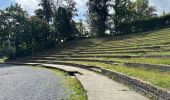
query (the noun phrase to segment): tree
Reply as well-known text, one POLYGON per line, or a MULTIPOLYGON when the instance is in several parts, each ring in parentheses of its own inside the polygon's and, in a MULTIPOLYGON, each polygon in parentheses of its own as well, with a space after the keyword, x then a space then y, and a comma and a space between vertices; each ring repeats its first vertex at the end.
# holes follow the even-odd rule
POLYGON ((47 5, 53 4, 48 1, 50 0, 42 0, 41 4, 42 8, 35 11, 36 15, 34 16, 29 16, 26 11, 24 11, 21 7, 21 5, 17 4, 17 3, 8 7, 4 10, 0 10, 0 51, 4 51, 9 57, 15 59, 16 57, 25 55, 30 54, 38 50, 42 50, 53 46, 56 42, 56 40, 64 40, 64 41, 75 38, 77 35, 76 23, 73 19, 73 18, 76 14, 75 2, 72 0, 68 0, 66 5, 53 9, 53 13, 50 6, 48 9, 47 5), (54 16, 51 15, 54 14, 54 16))
POLYGON ((4 27, 3 30, 3 38, 1 39, 7 39, 1 44, 4 45, 4 49, 6 49, 6 51, 10 51, 7 53, 13 54, 13 58, 16 58, 16 53, 17 55, 18 51, 19 53, 22 47, 22 43, 23 45, 24 43, 22 35, 25 34, 24 29, 24 28, 26 25, 26 23, 25 23, 28 16, 28 14, 20 7, 22 6, 16 3, 15 5, 11 4, 11 6, 6 8, 2 13, 1 11, 1 22, 4 27))
POLYGON ((62 7, 59 7, 55 15, 55 17, 54 22, 55 20, 54 24, 58 34, 56 34, 59 39, 60 40, 64 40, 64 41, 71 37, 71 22, 70 22, 68 14, 66 9, 62 7))
POLYGON ((81 18, 77 24, 77 27, 80 33, 83 34, 84 30, 83 24, 83 20, 82 22, 81 18))
POLYGON ((10 5, 12 6, 8 7, 3 11, 1 11, 0 16, 0 30, 2 30, 0 35, 1 47, 9 57, 15 59, 16 57, 25 55, 30 54, 37 50, 41 50, 45 48, 46 46, 50 46, 51 44, 52 38, 51 40, 50 28, 49 24, 45 21, 37 17, 29 17, 27 13, 23 10, 19 4, 14 4, 16 5, 10 5))
POLYGON ((89 21, 90 25, 92 34, 93 33, 97 36, 105 36, 105 32, 107 28, 107 19, 109 15, 108 6, 108 1, 110 0, 89 0, 87 4, 88 8, 88 12, 90 23, 89 21))
POLYGON ((44 47, 45 49, 45 47, 51 39, 52 38, 47 38, 50 37, 46 35, 48 34, 50 30, 50 26, 45 22, 39 18, 35 16, 33 16, 29 18, 30 30, 31 40, 30 38, 31 44, 32 44, 30 49, 33 51, 38 50, 42 50, 44 47))
POLYGON ((41 0, 40 4, 38 5, 42 7, 42 9, 39 9, 35 11, 36 15, 40 18, 43 18, 46 22, 50 23, 48 22, 52 21, 52 17, 53 11, 52 9, 53 5, 52 0, 41 0))
POLYGON ((110 15, 112 15, 111 18, 113 20, 114 26, 113 24, 114 28, 114 33, 119 34, 119 29, 120 31, 119 26, 122 24, 120 23, 129 22, 132 20, 132 16, 134 12, 133 12, 132 8, 133 10, 133 6, 131 1, 129 0, 111 0, 110 3, 111 1, 110 5, 111 3, 110 7, 113 8, 113 13, 110 15))
POLYGON ((149 6, 149 1, 147 0, 137 0, 134 2, 133 2, 130 0, 112 0, 111 3, 112 1, 111 5, 112 3, 111 7, 112 7, 114 11, 112 15, 112 17, 114 25, 114 32, 117 34, 119 34, 121 30, 120 31, 120 26, 123 26, 120 24, 127 23, 131 23, 132 21, 146 18, 150 18, 154 16, 155 14, 153 13, 157 10, 152 6, 149 6))
POLYGON ((156 11, 156 7, 152 6, 149 6, 149 0, 136 0, 135 5, 136 3, 136 9, 135 7, 136 11, 137 19, 148 18, 154 17, 152 16, 156 14, 153 13, 156 11))
POLYGON ((73 19, 73 17, 77 15, 76 10, 77 12, 76 6, 75 8, 76 4, 74 0, 65 0, 66 4, 56 4, 58 5, 54 7, 54 20, 55 34, 57 35, 54 35, 60 39, 57 40, 61 41, 62 40, 67 41, 65 40, 72 39, 75 35, 76 27, 75 23, 73 19))
POLYGON ((35 11, 35 15, 42 20, 44 19, 44 14, 42 9, 38 9, 36 10, 35 11))

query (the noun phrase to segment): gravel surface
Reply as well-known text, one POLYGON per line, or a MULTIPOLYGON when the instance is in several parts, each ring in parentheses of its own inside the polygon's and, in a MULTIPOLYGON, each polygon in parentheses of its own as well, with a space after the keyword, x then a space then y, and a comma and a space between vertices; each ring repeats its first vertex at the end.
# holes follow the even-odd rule
POLYGON ((70 95, 69 93, 65 93, 65 90, 62 84, 62 79, 59 77, 46 70, 42 69, 34 69, 30 67, 22 66, 3 65, 0 65, 0 100, 66 100, 70 95))

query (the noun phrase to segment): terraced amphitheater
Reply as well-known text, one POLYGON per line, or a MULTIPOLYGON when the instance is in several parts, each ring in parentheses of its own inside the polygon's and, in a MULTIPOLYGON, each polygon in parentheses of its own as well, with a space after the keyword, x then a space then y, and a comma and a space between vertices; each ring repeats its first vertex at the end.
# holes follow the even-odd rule
POLYGON ((131 87, 137 91, 142 92, 140 93, 146 94, 153 99, 166 100, 170 100, 170 28, 166 28, 164 29, 147 32, 118 36, 102 38, 90 39, 85 39, 81 40, 71 41, 62 45, 62 46, 41 52, 35 55, 23 58, 20 58, 15 61, 9 61, 8 63, 18 64, 16 63, 25 64, 33 64, 37 65, 42 64, 54 64, 72 66, 90 70, 106 76, 118 82, 122 83, 131 87))

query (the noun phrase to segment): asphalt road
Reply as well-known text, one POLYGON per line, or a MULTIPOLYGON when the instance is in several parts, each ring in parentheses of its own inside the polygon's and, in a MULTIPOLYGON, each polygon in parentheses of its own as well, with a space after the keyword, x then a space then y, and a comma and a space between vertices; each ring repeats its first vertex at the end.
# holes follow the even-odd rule
POLYGON ((67 100, 65 99, 69 98, 69 93, 66 93, 61 81, 62 81, 62 78, 58 77, 50 72, 46 70, 40 69, 34 69, 30 67, 22 66, 3 65, 0 65, 0 100, 67 100))

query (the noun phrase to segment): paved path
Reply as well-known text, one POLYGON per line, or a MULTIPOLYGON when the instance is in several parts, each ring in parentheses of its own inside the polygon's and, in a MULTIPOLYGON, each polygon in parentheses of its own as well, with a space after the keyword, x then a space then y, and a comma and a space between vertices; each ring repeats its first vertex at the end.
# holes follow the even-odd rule
POLYGON ((44 64, 42 65, 54 67, 68 71, 77 71, 81 73, 83 75, 78 75, 76 76, 81 83, 87 91, 87 93, 89 100, 148 100, 148 99, 144 97, 125 86, 113 81, 114 80, 108 79, 109 78, 103 76, 87 70, 79 68, 68 66, 59 65, 51 64, 44 64))
POLYGON ((0 66, 0 100, 66 100, 64 99, 68 98, 69 94, 65 94, 65 91, 60 82, 63 80, 55 75, 54 75, 50 72, 46 70, 41 69, 41 70, 29 67, 23 66, 2 65, 0 65, 0 66))

